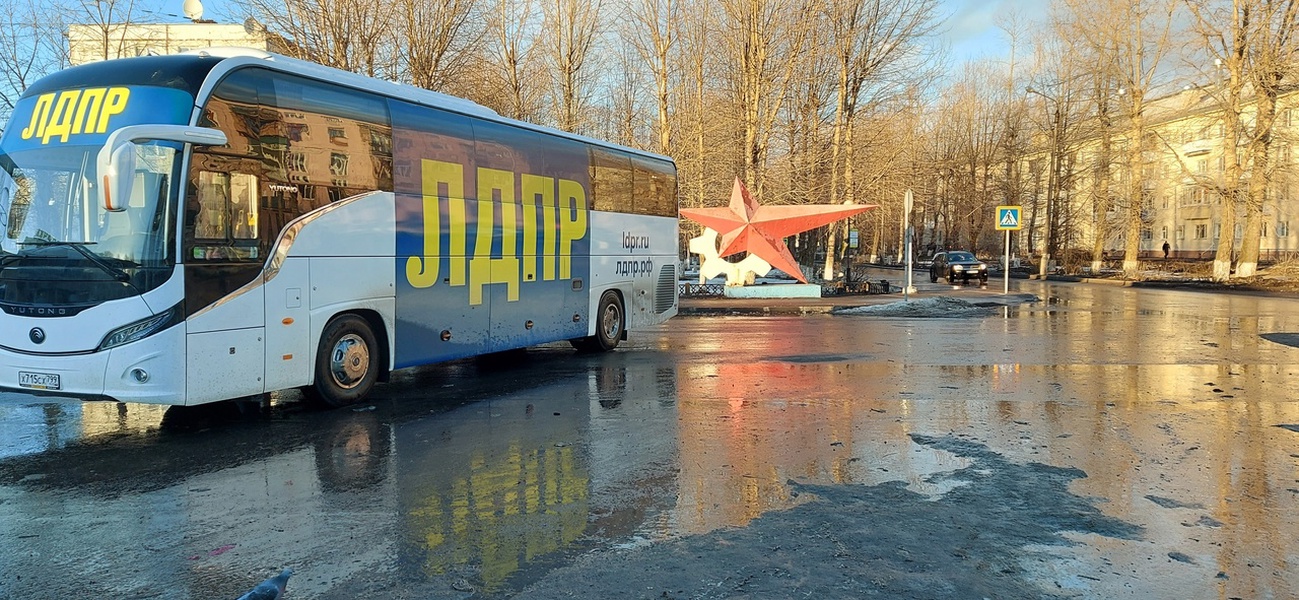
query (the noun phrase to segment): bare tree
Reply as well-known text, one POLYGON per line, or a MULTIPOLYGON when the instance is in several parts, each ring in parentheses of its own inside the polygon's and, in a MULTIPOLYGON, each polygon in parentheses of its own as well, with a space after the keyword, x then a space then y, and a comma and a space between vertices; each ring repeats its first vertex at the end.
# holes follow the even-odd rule
POLYGON ((815 13, 813 0, 799 0, 789 3, 772 0, 721 0, 722 21, 720 36, 727 53, 724 68, 739 116, 739 125, 742 137, 744 179, 761 195, 765 181, 762 174, 773 129, 788 94, 789 85, 801 58, 815 13))
POLYGON ((0 29, 0 117, 6 120, 23 91, 37 79, 66 66, 66 50, 63 45, 62 33, 65 26, 60 18, 51 19, 50 11, 37 0, 2 0, 0 4, 0 10, 9 17, 0 29))
POLYGON ((592 75, 587 61, 600 32, 603 0, 543 0, 544 14, 544 30, 549 32, 548 43, 544 45, 552 83, 552 102, 556 123, 559 128, 568 131, 578 132, 583 124, 582 112, 587 102, 587 91, 592 75))
POLYGON ((295 57, 342 69, 370 75, 391 75, 396 66, 392 63, 391 42, 394 4, 381 0, 234 0, 242 10, 285 38, 288 53, 295 57))
POLYGON ((1250 42, 1247 24, 1252 13, 1250 3, 1234 2, 1230 5, 1210 0, 1186 0, 1193 18, 1192 28, 1199 43, 1199 50, 1211 56, 1216 69, 1220 69, 1227 75, 1224 84, 1216 87, 1213 91, 1223 118, 1224 133, 1221 151, 1224 164, 1222 180, 1214 183, 1221 205, 1219 225, 1220 231, 1215 250, 1212 277, 1215 281, 1226 281, 1231 277, 1237 214, 1245 202, 1244 169, 1236 149, 1247 135, 1243 114, 1248 46, 1250 42))
POLYGON ((1294 0, 1252 0, 1252 9, 1242 20, 1242 30, 1248 38, 1245 48, 1246 72, 1254 89, 1254 109, 1253 130, 1249 140, 1251 171, 1240 254, 1235 273, 1240 277, 1250 277, 1256 273, 1263 226, 1263 206, 1273 178, 1274 162, 1273 158, 1274 134, 1279 96, 1296 78, 1299 55, 1299 40, 1296 36, 1296 29, 1299 25, 1299 3, 1294 0))
POLYGON ((1123 269, 1126 277, 1135 278, 1140 267, 1139 258, 1141 238, 1145 224, 1146 195, 1145 190, 1145 152, 1148 142, 1145 114, 1148 104, 1147 97, 1163 74, 1161 68, 1172 48, 1172 27, 1176 0, 1065 0, 1066 9, 1074 16, 1073 26, 1077 35, 1086 40, 1094 50, 1111 52, 1110 59, 1103 62, 1113 66, 1116 79, 1122 87, 1122 104, 1128 125, 1127 164, 1126 216, 1123 269))
MULTIPOLYGON (((826 0, 823 10, 830 28, 836 68, 836 98, 831 150, 830 192, 834 203, 844 196, 844 201, 853 202, 853 163, 851 159, 854 118, 868 86, 903 86, 908 79, 906 69, 919 67, 923 53, 920 42, 934 30, 935 0, 826 0), (841 173, 843 178, 843 193, 840 187, 841 173)), ((835 252, 826 251, 823 277, 830 280, 834 271, 835 252)))
POLYGON ((482 101, 505 116, 517 119, 534 120, 541 115, 539 97, 543 89, 533 84, 538 79, 530 76, 541 68, 534 58, 535 39, 534 3, 530 1, 494 0, 487 21, 487 41, 485 45, 486 61, 492 68, 486 70, 493 75, 485 87, 489 90, 500 89, 499 93, 489 94, 482 101))
POLYGON ((667 155, 671 150, 671 127, 669 123, 669 89, 672 72, 672 55, 679 37, 678 28, 682 16, 680 0, 632 0, 627 7, 628 16, 626 38, 639 54, 654 79, 654 98, 657 111, 656 125, 657 151, 667 155))
POLYGON ((462 77, 469 62, 471 52, 484 35, 477 13, 479 0, 396 0, 393 9, 399 21, 399 55, 403 60, 406 77, 412 84, 429 89, 443 89, 449 83, 462 77))

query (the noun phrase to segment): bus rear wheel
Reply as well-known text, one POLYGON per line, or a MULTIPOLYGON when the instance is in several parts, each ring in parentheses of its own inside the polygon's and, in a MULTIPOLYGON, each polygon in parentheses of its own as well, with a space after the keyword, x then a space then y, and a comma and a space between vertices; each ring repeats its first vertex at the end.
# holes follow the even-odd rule
POLYGON ((369 393, 377 380, 378 374, 376 339, 367 321, 359 316, 350 314, 337 317, 328 324, 322 334, 315 367, 315 382, 308 391, 310 396, 319 403, 331 407, 339 407, 349 405, 359 401, 369 393))
POLYGON ((611 351, 617 347, 624 334, 625 320, 624 308, 620 297, 615 291, 609 290, 602 294, 595 316, 595 335, 570 341, 578 350, 595 352, 604 351, 611 351))

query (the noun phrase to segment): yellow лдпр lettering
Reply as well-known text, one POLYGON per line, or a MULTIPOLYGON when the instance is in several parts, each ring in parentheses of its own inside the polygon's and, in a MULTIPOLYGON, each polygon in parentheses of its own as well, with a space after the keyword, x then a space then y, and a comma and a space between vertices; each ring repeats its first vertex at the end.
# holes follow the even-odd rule
POLYGON ((515 301, 519 299, 520 266, 517 254, 517 227, 514 176, 514 172, 487 168, 478 168, 478 203, 477 232, 473 258, 470 262, 470 305, 482 304, 484 285, 495 283, 507 284, 507 296, 509 301, 515 301), (496 259, 491 256, 493 235, 496 228, 493 201, 498 193, 501 212, 502 256, 496 259))
POLYGON ((423 227, 423 256, 408 256, 405 267, 407 280, 414 288, 426 288, 438 283, 440 257, 450 257, 447 281, 452 287, 469 285, 469 305, 483 304, 483 285, 505 284, 507 301, 518 301, 522 281, 537 281, 537 260, 541 261, 541 280, 571 279, 573 245, 587 234, 586 194, 581 182, 489 168, 476 169, 477 192, 474 248, 468 249, 468 201, 464 197, 466 175, 461 164, 426 159, 421 161, 423 227), (499 230, 501 241, 501 256, 492 256, 493 240, 499 230), (444 231, 440 211, 442 202, 446 202, 448 221, 444 231), (541 212, 541 229, 537 225, 537 210, 541 212))
POLYGON ((440 161, 424 160, 421 166, 423 201, 423 233, 424 239, 423 256, 410 256, 406 264, 406 278, 412 286, 418 288, 425 288, 435 284, 439 275, 440 249, 440 202, 443 196, 440 191, 442 186, 446 186, 446 199, 462 199, 464 183, 462 165, 440 161))
POLYGON ((69 136, 84 133, 107 133, 109 126, 110 118, 125 111, 129 100, 130 90, 124 87, 108 88, 90 88, 83 90, 68 90, 43 94, 37 98, 28 126, 21 133, 22 139, 40 138, 42 144, 48 144, 51 138, 57 137, 59 142, 67 142, 69 136))
POLYGON ((571 279, 571 250, 574 242, 585 236, 587 228, 587 217, 585 191, 579 182, 561 179, 559 183, 559 279, 571 279))
MULTIPOLYGON (((521 177, 523 228, 523 277, 525 281, 535 281, 537 277, 537 265, 538 255, 547 256, 554 254, 546 249, 538 250, 538 233, 536 225, 536 214, 538 206, 543 207, 543 213, 552 224, 555 188, 553 179, 524 173, 521 177)), ((546 280, 554 279, 554 266, 550 261, 545 261, 546 280)), ((542 238, 548 245, 555 236, 549 235, 542 238)))

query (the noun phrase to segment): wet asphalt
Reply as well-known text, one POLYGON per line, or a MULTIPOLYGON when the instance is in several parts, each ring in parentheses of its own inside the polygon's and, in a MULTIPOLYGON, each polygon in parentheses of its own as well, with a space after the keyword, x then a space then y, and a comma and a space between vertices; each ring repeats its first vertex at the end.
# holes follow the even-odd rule
POLYGON ((294 391, 274 395, 268 404, 236 403, 185 409, 0 395, 0 598, 235 598, 284 566, 294 568, 288 598, 797 597, 865 597, 1289 598, 1299 595, 1299 385, 1299 299, 1012 280, 1013 299, 1001 300, 999 280, 980 290, 917 280, 915 300, 957 298, 974 309, 954 312, 949 305, 909 314, 834 312, 834 306, 896 303, 898 295, 817 304, 830 309, 767 312, 694 310, 652 330, 638 331, 616 353, 579 355, 565 344, 400 372, 363 406, 333 411, 311 410, 294 391))

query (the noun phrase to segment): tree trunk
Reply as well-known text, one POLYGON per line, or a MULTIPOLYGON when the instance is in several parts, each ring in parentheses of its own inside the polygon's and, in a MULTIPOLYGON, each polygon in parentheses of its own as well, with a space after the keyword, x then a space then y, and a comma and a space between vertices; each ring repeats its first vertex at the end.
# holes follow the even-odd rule
POLYGON ((1125 242, 1123 268, 1124 276, 1129 279, 1134 279, 1138 276, 1140 267, 1139 253, 1143 220, 1143 160, 1144 122, 1142 112, 1144 97, 1143 90, 1135 89, 1131 93, 1132 135, 1128 145, 1128 167, 1129 173, 1127 219, 1125 230, 1125 242))

